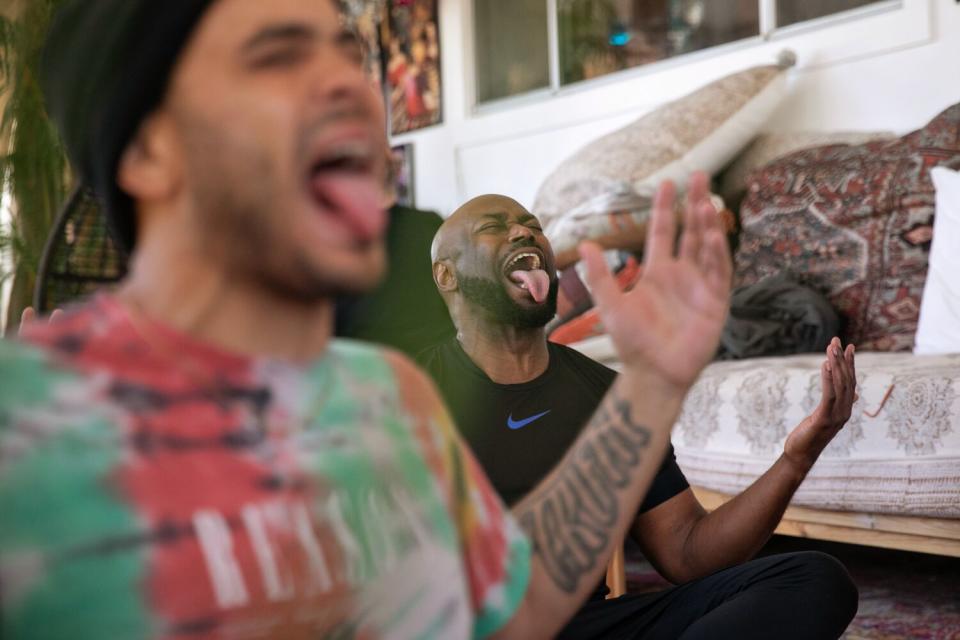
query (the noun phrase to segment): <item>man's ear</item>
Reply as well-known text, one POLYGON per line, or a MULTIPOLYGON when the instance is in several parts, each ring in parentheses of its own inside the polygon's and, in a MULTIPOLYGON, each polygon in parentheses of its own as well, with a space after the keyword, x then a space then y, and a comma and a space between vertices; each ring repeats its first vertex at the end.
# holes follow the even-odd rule
POLYGON ((178 157, 172 122, 160 112, 155 112, 144 119, 136 133, 122 153, 118 166, 116 180, 121 189, 136 200, 153 200, 164 199, 172 195, 178 185, 182 169, 178 157))
POLYGON ((438 261, 433 264, 433 277, 436 285, 441 293, 455 292, 458 288, 457 278, 451 265, 446 262, 438 261))

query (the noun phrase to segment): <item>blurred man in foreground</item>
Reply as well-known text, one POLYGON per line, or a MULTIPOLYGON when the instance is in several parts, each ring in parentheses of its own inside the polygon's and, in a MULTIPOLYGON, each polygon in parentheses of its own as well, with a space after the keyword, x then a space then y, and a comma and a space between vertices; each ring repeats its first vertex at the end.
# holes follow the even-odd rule
POLYGON ((78 173, 107 203, 110 225, 132 254, 130 274, 118 290, 24 330, 21 344, 0 344, 0 636, 8 637, 154 638, 389 638, 550 637, 586 599, 631 521, 664 452, 684 395, 717 346, 729 295, 730 265, 722 230, 709 220, 690 227, 683 242, 699 249, 674 256, 670 216, 655 220, 645 278, 629 295, 619 292, 595 247, 583 248, 599 304, 625 367, 566 458, 543 484, 508 513, 459 439, 429 381, 410 362, 393 352, 331 339, 334 296, 372 288, 383 269, 383 112, 362 71, 360 47, 328 0, 226 0, 166 2, 151 0, 66 0, 52 30, 44 65, 48 108, 59 125, 78 173), (570 489, 579 487, 596 502, 568 503, 570 489))

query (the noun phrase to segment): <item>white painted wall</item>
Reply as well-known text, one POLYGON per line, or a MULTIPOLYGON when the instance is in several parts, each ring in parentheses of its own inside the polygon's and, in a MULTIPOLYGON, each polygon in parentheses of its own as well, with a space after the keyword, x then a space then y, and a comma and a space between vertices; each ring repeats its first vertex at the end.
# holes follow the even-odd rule
POLYGON ((470 0, 440 0, 443 74, 444 124, 394 138, 395 143, 414 142, 417 205, 447 215, 469 197, 488 192, 506 193, 529 207, 542 180, 566 157, 591 140, 621 126, 648 111, 724 75, 755 65, 773 63, 778 52, 787 47, 798 53, 799 63, 792 75, 791 92, 765 130, 889 130, 904 132, 918 127, 947 106, 960 101, 960 4, 955 0, 903 0, 898 6, 852 19, 780 33, 767 41, 759 38, 565 88, 551 96, 548 92, 476 110, 472 95, 470 0))

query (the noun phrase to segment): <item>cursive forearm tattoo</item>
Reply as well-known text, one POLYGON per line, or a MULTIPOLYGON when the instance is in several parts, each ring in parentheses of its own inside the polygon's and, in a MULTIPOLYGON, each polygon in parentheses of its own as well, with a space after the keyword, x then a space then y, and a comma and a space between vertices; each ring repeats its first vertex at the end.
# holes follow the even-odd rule
POLYGON ((554 582, 564 592, 575 593, 581 577, 592 571, 607 553, 613 528, 620 514, 619 494, 630 485, 634 470, 641 464, 643 450, 649 445, 651 434, 648 428, 634 422, 631 415, 631 406, 613 391, 605 399, 584 432, 574 445, 550 481, 517 506, 516 517, 532 540, 534 548, 554 582))

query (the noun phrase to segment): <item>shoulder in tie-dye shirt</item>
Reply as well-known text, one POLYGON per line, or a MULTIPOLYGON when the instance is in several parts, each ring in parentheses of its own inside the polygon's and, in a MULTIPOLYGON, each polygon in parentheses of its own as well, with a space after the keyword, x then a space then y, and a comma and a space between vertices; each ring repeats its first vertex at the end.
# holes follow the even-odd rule
POLYGON ((458 438, 422 374, 402 358, 359 343, 334 341, 321 361, 307 367, 241 357, 203 345, 154 323, 133 320, 114 299, 102 296, 49 325, 34 325, 21 344, 0 341, 0 636, 7 638, 439 638, 484 637, 509 620, 522 599, 529 575, 529 545, 458 438))

